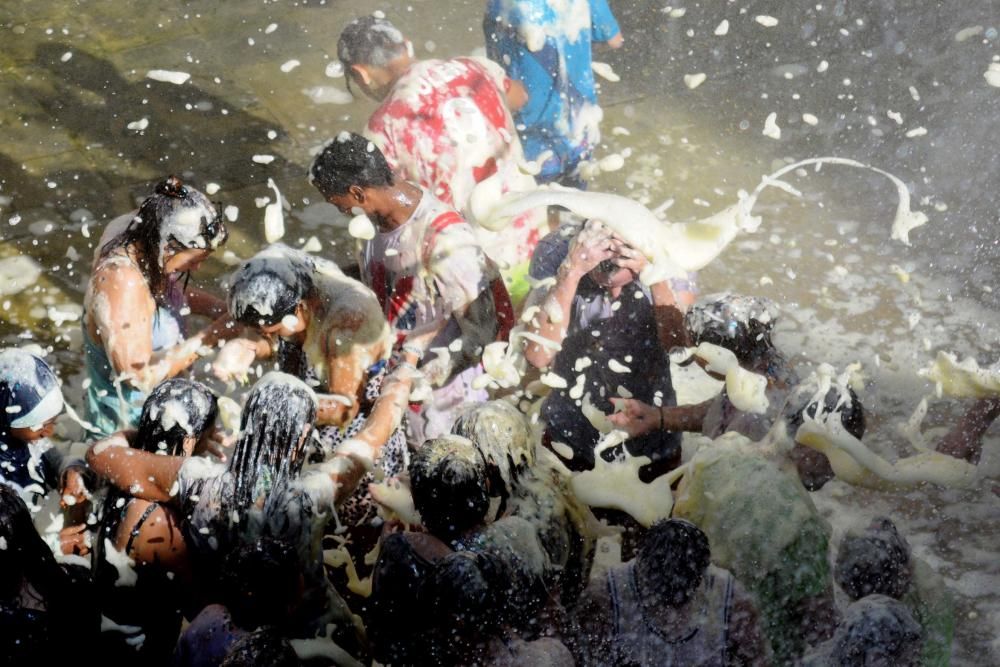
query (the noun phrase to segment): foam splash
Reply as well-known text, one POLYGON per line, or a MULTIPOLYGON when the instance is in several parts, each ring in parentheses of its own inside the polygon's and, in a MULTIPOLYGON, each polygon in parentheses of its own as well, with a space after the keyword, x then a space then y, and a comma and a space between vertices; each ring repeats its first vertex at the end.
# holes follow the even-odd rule
POLYGON ((282 197, 280 192, 273 179, 268 178, 268 187, 272 189, 275 195, 275 199, 274 203, 268 204, 265 209, 264 218, 264 226, 265 238, 268 243, 274 243, 280 240, 284 236, 285 230, 284 220, 282 208, 282 197))
POLYGON ((919 370, 918 374, 937 384, 938 394, 962 398, 983 398, 1000 395, 1000 360, 989 367, 980 367, 976 359, 971 357, 959 361, 957 355, 946 352, 939 352, 933 363, 926 368, 919 370))

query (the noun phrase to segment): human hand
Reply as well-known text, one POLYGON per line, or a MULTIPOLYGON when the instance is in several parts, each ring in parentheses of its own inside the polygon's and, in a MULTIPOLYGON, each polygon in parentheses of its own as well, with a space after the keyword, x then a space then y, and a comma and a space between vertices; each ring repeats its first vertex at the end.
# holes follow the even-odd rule
POLYGON ((607 417, 616 427, 625 431, 631 438, 648 433, 659 428, 661 423, 661 408, 649 405, 639 400, 631 399, 612 398, 611 401, 617 410, 607 417))
POLYGON ((602 261, 614 258, 616 254, 614 237, 608 228, 598 220, 589 220, 571 242, 564 265, 572 273, 579 277, 589 272, 598 266, 602 261))
POLYGON ((222 461, 227 461, 227 456, 226 451, 230 449, 235 442, 237 436, 227 433, 221 429, 213 428, 211 432, 200 440, 197 447, 193 453, 195 455, 210 455, 222 461))
POLYGON ((74 555, 85 556, 90 553, 91 543, 91 536, 85 523, 72 525, 61 530, 59 534, 60 544, 61 550, 64 555, 74 555))
POLYGON ((226 343, 217 355, 215 360, 212 364, 212 373, 220 380, 224 382, 237 381, 246 382, 249 370, 257 357, 256 344, 252 341, 241 338, 236 338, 226 343))
POLYGON ((630 246, 624 240, 617 236, 612 236, 612 246, 616 254, 612 260, 618 267, 631 270, 636 275, 640 274, 648 265, 649 261, 645 253, 630 246))

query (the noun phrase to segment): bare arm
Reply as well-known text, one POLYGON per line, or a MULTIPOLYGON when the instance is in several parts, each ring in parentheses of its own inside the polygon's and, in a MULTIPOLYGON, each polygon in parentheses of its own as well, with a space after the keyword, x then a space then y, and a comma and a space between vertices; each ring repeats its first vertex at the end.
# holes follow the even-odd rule
MULTIPOLYGON (((543 307, 526 327, 528 331, 560 345, 566 335, 574 297, 581 279, 601 262, 615 255, 611 233, 601 224, 591 220, 572 241, 566 258, 560 267, 555 278, 556 282, 544 297, 537 295, 533 298, 542 303, 543 307)), ((538 369, 549 365, 556 355, 556 350, 529 340, 525 344, 524 355, 526 360, 538 369)))
POLYGON ((186 290, 186 295, 187 301, 192 313, 210 318, 215 319, 227 314, 228 310, 228 306, 224 300, 214 295, 199 288, 191 287, 186 290))
POLYGON ((624 429, 632 438, 661 429, 674 432, 700 432, 712 401, 711 399, 702 403, 694 405, 666 407, 666 406, 656 407, 635 399, 612 399, 613 403, 620 406, 620 410, 609 415, 609 420, 619 428, 624 429))
POLYGON ((363 314, 347 312, 335 318, 339 326, 326 334, 327 375, 328 395, 319 395, 319 410, 317 414, 317 425, 345 426, 358 414, 360 400, 363 395, 366 371, 382 352, 380 341, 373 345, 357 340, 359 330, 363 322, 363 314))
POLYGON ((135 431, 126 431, 114 434, 94 444, 87 452, 87 464, 99 475, 105 478, 116 487, 136 497, 151 501, 165 502, 171 499, 171 490, 177 480, 179 471, 185 459, 181 457, 164 456, 131 448, 128 443, 135 437, 135 431))
POLYGON ((526 105, 529 99, 529 95, 523 83, 517 80, 511 79, 508 87, 505 92, 505 96, 508 109, 513 113, 518 111, 526 105))

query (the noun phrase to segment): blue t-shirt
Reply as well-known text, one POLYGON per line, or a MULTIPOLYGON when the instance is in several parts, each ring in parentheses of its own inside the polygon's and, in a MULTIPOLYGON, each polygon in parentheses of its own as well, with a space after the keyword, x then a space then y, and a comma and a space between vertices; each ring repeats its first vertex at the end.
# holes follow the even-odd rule
POLYGON ((528 103, 514 115, 526 157, 532 161, 548 149, 554 156, 545 162, 538 177, 543 182, 570 176, 580 161, 588 156, 599 139, 600 108, 597 104, 591 50, 593 41, 604 42, 616 36, 620 30, 606 0, 566 0, 566 10, 558 13, 547 0, 489 0, 484 26, 488 56, 503 66, 509 78, 521 81, 529 94, 528 103))

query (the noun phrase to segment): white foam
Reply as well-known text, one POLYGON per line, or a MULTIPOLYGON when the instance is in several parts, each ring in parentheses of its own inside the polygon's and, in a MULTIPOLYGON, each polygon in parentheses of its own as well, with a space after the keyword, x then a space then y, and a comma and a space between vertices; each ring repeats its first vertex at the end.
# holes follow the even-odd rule
POLYGON ((181 85, 188 81, 191 75, 185 72, 164 70, 160 69, 155 69, 147 72, 146 77, 150 79, 162 82, 171 83, 177 85, 181 85))

